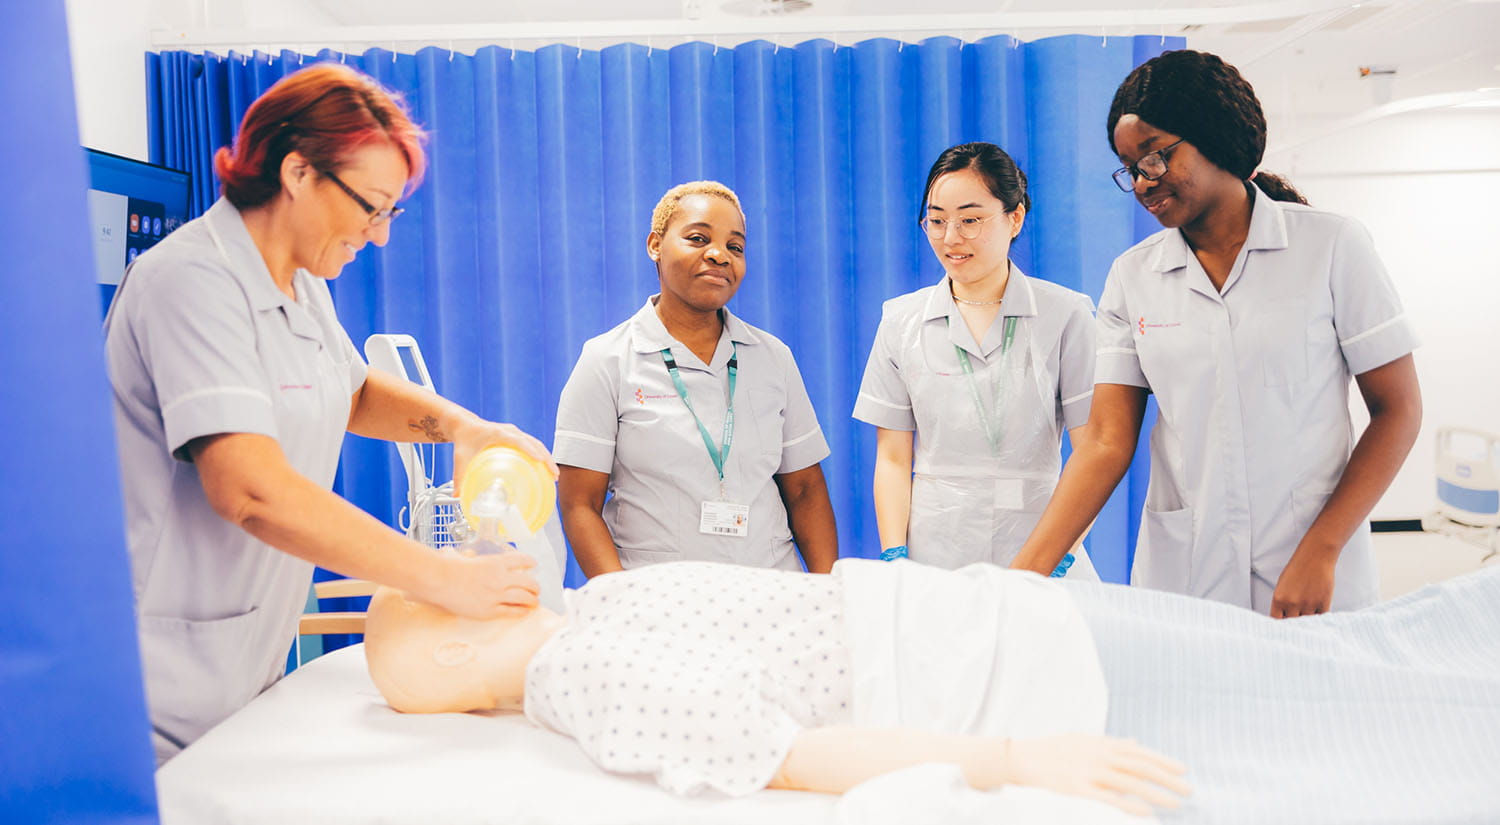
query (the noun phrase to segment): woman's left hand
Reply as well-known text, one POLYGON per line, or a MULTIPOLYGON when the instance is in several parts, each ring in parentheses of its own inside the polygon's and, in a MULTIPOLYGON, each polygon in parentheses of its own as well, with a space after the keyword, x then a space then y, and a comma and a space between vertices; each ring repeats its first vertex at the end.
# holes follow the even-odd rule
POLYGON ((1304 545, 1297 549, 1279 577, 1273 596, 1269 615, 1273 618, 1287 618, 1324 613, 1330 609, 1334 589, 1337 552, 1319 552, 1304 545))
POLYGON ((555 481, 558 476, 558 468, 544 444, 540 441, 511 424, 487 421, 477 417, 457 428, 453 435, 455 496, 460 492, 458 488, 468 463, 477 453, 490 446, 511 446, 545 464, 555 481))

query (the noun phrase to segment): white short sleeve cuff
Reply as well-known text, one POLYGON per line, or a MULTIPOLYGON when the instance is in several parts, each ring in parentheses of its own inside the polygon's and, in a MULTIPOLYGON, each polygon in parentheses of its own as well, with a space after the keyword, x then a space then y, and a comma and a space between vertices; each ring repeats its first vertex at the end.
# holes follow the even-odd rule
POLYGON ((807 468, 821 461, 829 456, 831 452, 820 427, 815 428, 799 436, 794 437, 782 445, 781 462, 776 474, 784 474, 807 468))
POLYGON ((557 429, 552 452, 554 461, 558 464, 572 466, 604 473, 611 473, 614 465, 615 441, 588 434, 557 429))
POLYGON ((1095 366, 1094 380, 1096 385, 1103 383, 1133 386, 1149 389, 1150 386, 1141 368, 1138 356, 1132 351, 1102 347, 1097 354, 1095 366))
POLYGON ((910 405, 897 405, 861 392, 857 398, 853 413, 854 419, 885 429, 905 431, 914 431, 916 427, 915 417, 910 405))
POLYGON ((1389 363, 1412 352, 1420 344, 1412 326, 1403 313, 1367 330, 1342 340, 1340 346, 1352 374, 1359 375, 1389 363))
POLYGON ((277 438, 277 432, 271 400, 263 390, 251 387, 215 387, 190 392, 163 405, 162 414, 167 445, 174 457, 187 462, 190 458, 183 449, 189 442, 199 437, 227 433, 252 433, 277 438))

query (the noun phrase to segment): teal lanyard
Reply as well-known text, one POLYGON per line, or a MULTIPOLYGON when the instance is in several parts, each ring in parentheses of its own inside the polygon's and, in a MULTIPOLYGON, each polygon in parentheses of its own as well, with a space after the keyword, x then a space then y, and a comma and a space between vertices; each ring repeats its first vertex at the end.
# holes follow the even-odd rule
POLYGON ((716 448, 709 433, 694 409, 676 362, 669 347, 660 351, 677 392, 693 416, 704 443, 718 473, 722 496, 724 479, 724 468, 732 443, 734 424, 733 400, 737 378, 737 344, 731 341, 732 353, 728 363, 728 390, 729 398, 726 412, 722 448, 716 448))
POLYGON ((993 456, 998 457, 1001 432, 1003 422, 1000 410, 1006 377, 1005 360, 1013 342, 1017 316, 1007 316, 1005 320, 1000 354, 1001 360, 995 395, 994 420, 987 414, 968 354, 959 345, 954 347, 970 388, 974 404, 993 456))

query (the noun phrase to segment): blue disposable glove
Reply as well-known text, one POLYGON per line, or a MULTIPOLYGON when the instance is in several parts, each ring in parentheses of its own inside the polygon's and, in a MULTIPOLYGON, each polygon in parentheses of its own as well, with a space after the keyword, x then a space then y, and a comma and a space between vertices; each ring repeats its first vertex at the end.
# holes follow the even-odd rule
POLYGON ((883 550, 879 556, 880 560, 887 561, 892 561, 903 558, 908 558, 908 549, 906 545, 902 545, 883 550))
POLYGON ((1076 559, 1072 553, 1067 553, 1062 559, 1049 576, 1055 578, 1064 577, 1076 559))

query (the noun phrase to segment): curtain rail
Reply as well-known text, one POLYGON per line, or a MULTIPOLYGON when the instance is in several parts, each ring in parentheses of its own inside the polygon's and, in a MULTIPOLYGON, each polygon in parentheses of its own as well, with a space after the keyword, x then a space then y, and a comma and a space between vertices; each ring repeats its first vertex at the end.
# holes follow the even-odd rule
POLYGON ((250 46, 269 44, 362 43, 385 45, 526 41, 565 42, 651 38, 721 38, 743 40, 782 35, 935 35, 959 32, 1008 32, 1056 30, 1113 35, 1152 34, 1168 26, 1193 27, 1297 19, 1356 8, 1362 4, 1351 0, 1275 0, 1212 8, 1170 8, 914 15, 717 17, 692 20, 629 20, 568 22, 345 26, 268 28, 161 28, 151 31, 152 47, 188 48, 250 46))

